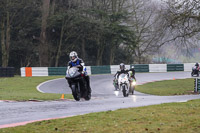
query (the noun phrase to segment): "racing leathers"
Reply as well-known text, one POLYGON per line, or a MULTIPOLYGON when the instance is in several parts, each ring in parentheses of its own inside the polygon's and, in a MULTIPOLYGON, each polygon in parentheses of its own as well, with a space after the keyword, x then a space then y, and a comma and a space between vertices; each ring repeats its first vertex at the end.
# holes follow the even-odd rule
MULTIPOLYGON (((79 73, 80 71, 83 75, 84 73, 84 77, 86 81, 87 85, 89 88, 88 88, 91 94, 90 80, 88 74, 87 76, 86 67, 85 68, 84 63, 82 59, 78 58, 75 62, 71 61, 68 62, 68 66, 67 71, 70 69, 68 68, 75 67, 79 68, 79 73)), ((70 88, 71 88, 71 80, 69 79, 67 80, 70 88)))
POLYGON ((128 70, 131 72, 129 76, 135 79, 136 82, 135 74, 135 70, 136 69, 132 68, 128 70))
POLYGON ((125 69, 118 71, 117 72, 114 76, 113 85, 114 83, 115 89, 118 89, 118 79, 120 74, 128 74, 129 75, 128 71, 129 73, 129 71, 125 69))

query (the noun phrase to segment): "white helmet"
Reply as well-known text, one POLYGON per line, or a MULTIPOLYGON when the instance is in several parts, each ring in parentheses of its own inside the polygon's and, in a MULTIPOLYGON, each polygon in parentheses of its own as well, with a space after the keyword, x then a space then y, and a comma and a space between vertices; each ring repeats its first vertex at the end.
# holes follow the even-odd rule
POLYGON ((125 66, 124 63, 121 63, 120 65, 120 69, 123 70, 125 70, 125 66))
POLYGON ((69 57, 72 62, 76 62, 76 61, 78 58, 78 54, 74 51, 70 52, 70 53, 69 57))

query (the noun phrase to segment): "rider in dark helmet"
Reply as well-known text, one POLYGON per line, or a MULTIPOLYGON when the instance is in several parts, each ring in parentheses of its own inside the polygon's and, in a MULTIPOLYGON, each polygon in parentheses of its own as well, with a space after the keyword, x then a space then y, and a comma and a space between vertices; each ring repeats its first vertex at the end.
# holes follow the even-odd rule
POLYGON ((200 67, 199 68, 199 63, 196 63, 195 66, 197 71, 199 71, 200 67))
MULTIPOLYGON (((69 56, 70 60, 68 63, 67 72, 69 69, 69 68, 77 66, 76 67, 80 69, 78 70, 84 74, 84 77, 87 83, 87 85, 89 88, 89 89, 91 93, 90 81, 89 76, 87 74, 85 65, 82 59, 78 58, 78 54, 74 51, 72 51, 69 56)), ((71 82, 69 78, 68 81, 67 79, 70 89, 71 87, 71 82)))
POLYGON ((199 65, 197 62, 195 65, 198 69, 199 65))
POLYGON ((131 71, 130 77, 134 78, 136 82, 135 74, 135 70, 133 64, 129 70, 130 71, 131 71))

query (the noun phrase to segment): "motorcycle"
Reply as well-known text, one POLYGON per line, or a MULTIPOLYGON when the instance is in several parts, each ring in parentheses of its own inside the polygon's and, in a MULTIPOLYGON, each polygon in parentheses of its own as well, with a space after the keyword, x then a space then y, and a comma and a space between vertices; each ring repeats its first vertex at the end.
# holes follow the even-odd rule
POLYGON ((191 76, 197 75, 198 78, 199 76, 199 67, 194 66, 192 69, 191 76))
POLYGON ((122 90, 123 94, 124 97, 128 97, 129 95, 129 79, 128 74, 120 74, 118 80, 119 90, 122 90))
POLYGON ((136 84, 136 80, 134 78, 130 77, 129 79, 130 85, 129 93, 133 95, 134 93, 135 88, 136 84))
POLYGON ((79 98, 84 98, 86 100, 90 100, 91 98, 91 91, 90 91, 88 86, 85 80, 84 75, 84 73, 83 75, 80 71, 79 73, 79 68, 75 67, 70 67, 72 68, 68 68, 70 69, 66 71, 66 79, 69 80, 70 80, 71 84, 71 86, 72 94, 75 100, 78 101, 81 99, 79 98))

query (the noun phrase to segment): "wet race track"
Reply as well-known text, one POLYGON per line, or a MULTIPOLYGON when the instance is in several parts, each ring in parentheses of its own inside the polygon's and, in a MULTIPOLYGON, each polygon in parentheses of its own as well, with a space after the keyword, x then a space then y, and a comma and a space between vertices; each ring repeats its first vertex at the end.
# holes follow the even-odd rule
MULTIPOLYGON (((188 100, 195 99, 199 99, 200 95, 195 95, 173 96, 159 96, 149 95, 137 92, 133 95, 129 95, 129 97, 124 98, 121 92, 117 97, 114 93, 114 87, 112 83, 113 75, 95 75, 90 77, 92 92, 92 99, 89 101, 85 101, 83 100, 78 102, 74 100, 53 101, 37 102, 6 102, 0 101, 0 128, 8 127, 12 126, 21 125, 32 122, 36 121, 52 119, 68 117, 78 115, 95 112, 114 110, 122 108, 145 106, 173 102, 184 102, 188 100)), ((137 84, 143 84, 149 82, 164 80, 172 80, 173 78, 178 79, 190 78, 190 72, 170 72, 168 73, 137 73, 136 76, 137 80, 137 84)), ((50 93, 71 94, 71 91, 65 79, 60 79, 52 80, 41 84, 36 88, 41 92, 46 93, 50 93)))

